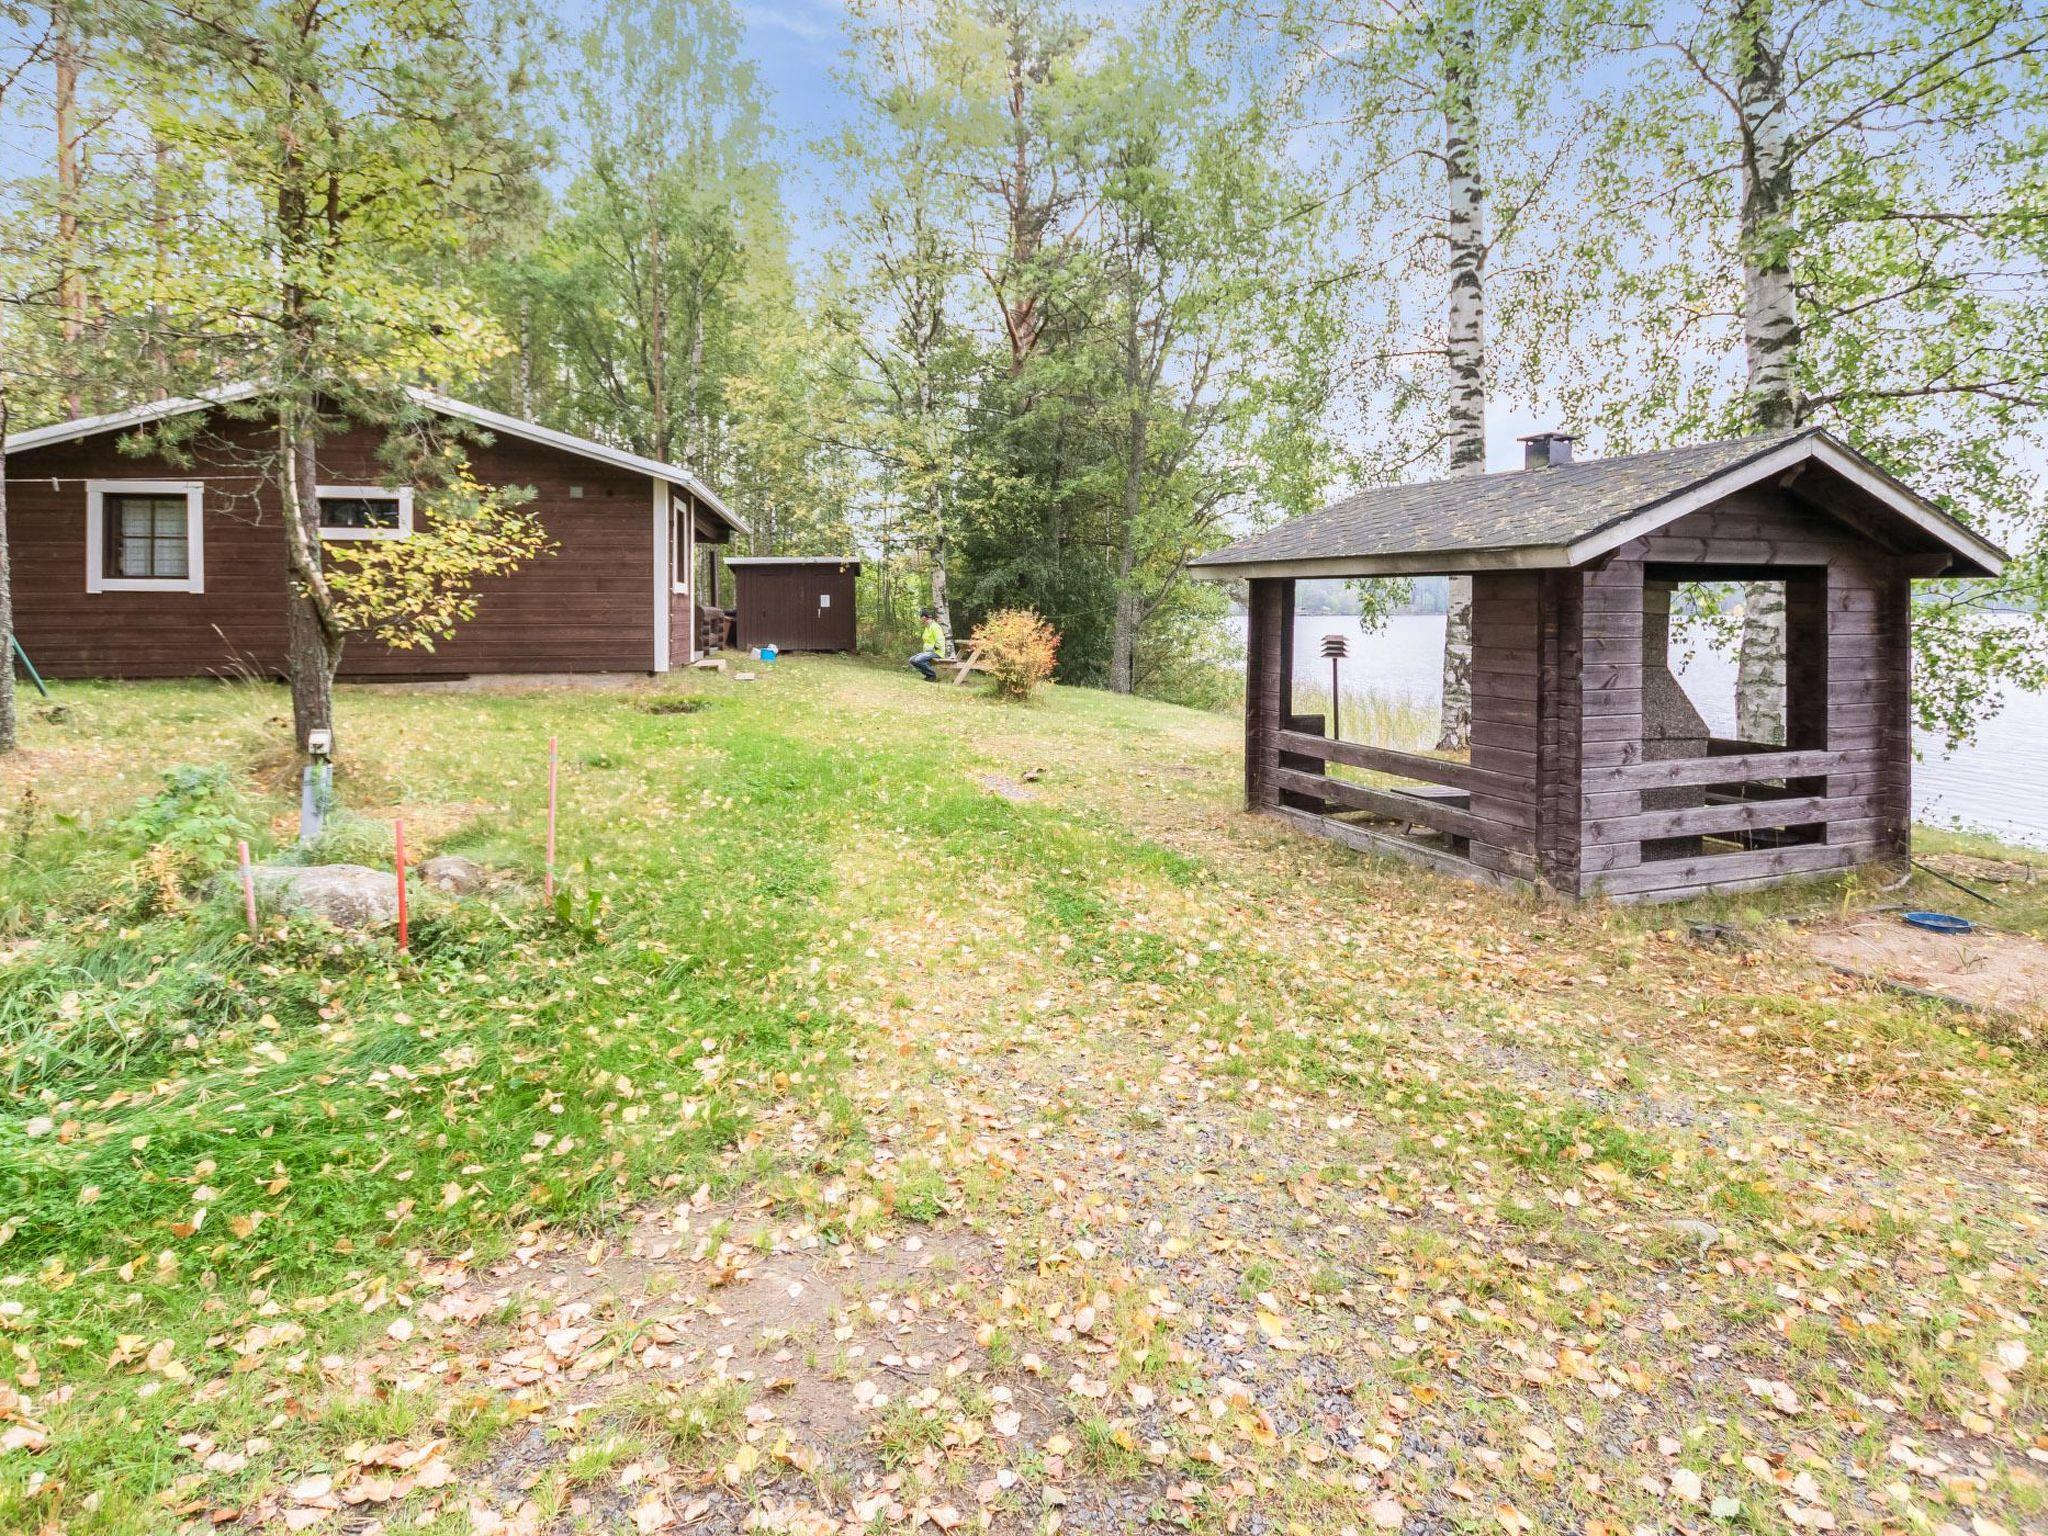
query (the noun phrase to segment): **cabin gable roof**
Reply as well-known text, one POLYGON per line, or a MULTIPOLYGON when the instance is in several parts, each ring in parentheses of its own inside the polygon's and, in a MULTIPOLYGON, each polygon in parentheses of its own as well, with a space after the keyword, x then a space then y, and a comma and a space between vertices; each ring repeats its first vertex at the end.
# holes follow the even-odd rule
POLYGON ((1822 508, 1880 524, 1908 550, 1948 554, 1954 575, 1996 575, 2006 554, 1829 434, 1811 428, 1619 457, 1406 485, 1373 487, 1193 561, 1192 572, 1211 579, 1426 574, 1579 567, 1745 487, 1773 481, 1799 486, 1801 495, 1822 508))
MULTIPOLYGON (((515 438, 688 489, 734 532, 745 534, 749 528, 710 487, 684 466, 662 462, 610 445, 557 430, 418 387, 408 386, 405 392, 415 404, 438 415, 465 421, 501 436, 515 438)), ((192 396, 152 402, 117 412, 65 421, 8 435, 5 448, 12 454, 110 432, 133 431, 176 416, 246 401, 264 393, 263 384, 245 381, 192 396)))

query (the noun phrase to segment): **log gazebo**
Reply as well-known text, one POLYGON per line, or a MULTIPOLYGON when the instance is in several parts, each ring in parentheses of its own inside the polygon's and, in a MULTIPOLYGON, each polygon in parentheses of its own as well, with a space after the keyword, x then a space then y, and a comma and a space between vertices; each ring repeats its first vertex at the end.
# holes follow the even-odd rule
POLYGON ((1998 574, 2005 554, 1824 431, 1806 430, 1574 463, 1565 434, 1530 437, 1523 471, 1370 489, 1194 561, 1196 575, 1248 583, 1246 805, 1367 851, 1389 853, 1488 883, 1626 900, 1668 900, 1906 857, 1910 835, 1911 580, 1998 574), (1323 717, 1294 711, 1295 583, 1306 578, 1469 574, 1473 581, 1470 760, 1455 760, 1326 738, 1323 717), (1672 594, 1685 583, 1782 582, 1788 631, 1783 744, 1714 738, 1670 669, 1672 594))

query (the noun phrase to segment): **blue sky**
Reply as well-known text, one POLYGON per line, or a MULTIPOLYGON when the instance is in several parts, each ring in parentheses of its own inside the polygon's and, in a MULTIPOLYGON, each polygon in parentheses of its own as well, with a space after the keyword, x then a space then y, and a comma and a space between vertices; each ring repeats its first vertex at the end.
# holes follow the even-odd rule
POLYGON ((737 7, 746 23, 750 51, 758 62, 774 116, 794 149, 834 130, 842 120, 844 101, 830 73, 842 55, 844 6, 836 0, 748 0, 737 7))

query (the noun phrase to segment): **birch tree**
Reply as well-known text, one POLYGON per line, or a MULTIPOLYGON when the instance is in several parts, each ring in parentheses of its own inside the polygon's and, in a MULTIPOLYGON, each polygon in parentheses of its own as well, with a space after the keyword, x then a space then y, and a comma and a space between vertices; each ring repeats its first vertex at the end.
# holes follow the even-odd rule
MULTIPOLYGON (((966 57, 944 44, 945 29, 959 21, 957 14, 876 4, 856 8, 849 78, 862 112, 834 149, 853 191, 834 211, 843 238, 844 301, 834 309, 840 326, 864 364, 859 373, 871 409, 847 433, 878 470, 881 491, 897 512, 889 521, 890 545, 902 540, 915 551, 926 577, 929 603, 949 643, 955 633, 950 588, 965 394, 976 356, 960 318, 961 288, 973 272, 966 247, 964 185, 954 172, 955 113, 968 86, 966 57)), ((1019 319, 1004 305, 1006 336, 1019 319)))
POLYGON ((678 5, 608 0, 576 42, 575 65, 562 87, 567 119, 565 157, 573 175, 538 235, 494 276, 514 331, 526 405, 596 435, 621 439, 658 459, 701 461, 713 451, 724 424, 723 381, 734 366, 742 287, 755 271, 784 262, 786 238, 754 69, 742 54, 741 20, 727 0, 695 0, 678 5))
MULTIPOLYGON (((1560 71, 1574 58, 1584 18, 1594 7, 1569 0, 1431 0, 1404 6, 1248 1, 1237 12, 1283 42, 1293 60, 1288 92, 1306 117, 1320 119, 1329 108, 1342 126, 1324 172, 1356 208, 1364 257, 1357 274, 1366 341, 1360 361, 1373 417, 1392 423, 1394 436, 1367 449, 1367 473, 1394 476, 1425 463, 1457 476, 1484 472, 1488 399, 1501 366, 1488 337, 1490 290, 1504 281, 1515 307, 1537 271, 1516 261, 1517 246, 1571 141, 1553 124, 1560 71)), ((1439 732, 1443 749, 1464 748, 1470 735, 1471 580, 1453 576, 1446 626, 1439 732)))
MULTIPOLYGON (((2048 511, 2024 466, 2048 433, 2048 184, 2040 174, 2040 146, 2048 140, 2048 19, 2023 0, 1719 0, 1702 10, 1673 4, 1612 34, 1639 50, 1639 63, 1614 101, 1583 246, 1565 266, 1589 282, 1576 305, 1608 312, 1605 326, 1580 332, 1573 396, 1621 448, 1824 424, 2020 554, 1997 583, 1918 582, 1916 695, 1921 723, 1959 741, 1968 736, 2004 684, 2037 685, 2048 671, 2041 639, 2048 511)), ((1738 728, 1748 739, 1782 741, 1784 654, 1781 587, 1747 588, 1739 619, 1738 728)))
MULTIPOLYGON (((1741 155, 1741 204, 1738 241, 1742 263, 1745 390, 1749 415, 1758 431, 1780 431, 1794 426, 1801 417, 1798 380, 1799 318, 1791 271, 1791 243, 1788 237, 1793 169, 1788 131, 1782 42, 1773 25, 1772 0, 1725 0, 1730 6, 1729 42, 1741 155)), ((1786 611, 1783 583, 1753 582, 1744 584, 1737 684, 1737 737, 1743 740, 1779 745, 1785 741, 1786 611)))

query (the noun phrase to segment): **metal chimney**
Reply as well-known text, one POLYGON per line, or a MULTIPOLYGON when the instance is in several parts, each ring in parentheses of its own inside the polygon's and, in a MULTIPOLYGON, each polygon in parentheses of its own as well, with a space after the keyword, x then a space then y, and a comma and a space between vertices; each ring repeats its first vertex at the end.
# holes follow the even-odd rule
POLYGON ((1525 446, 1525 469, 1537 469, 1568 464, 1572 462, 1573 435, 1559 430, 1528 435, 1519 439, 1525 446))

